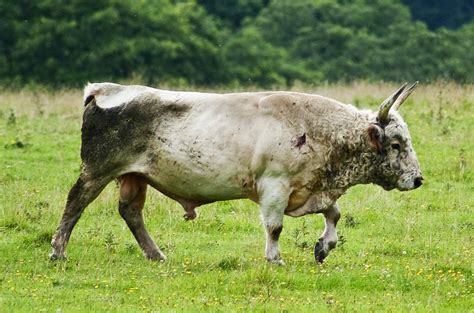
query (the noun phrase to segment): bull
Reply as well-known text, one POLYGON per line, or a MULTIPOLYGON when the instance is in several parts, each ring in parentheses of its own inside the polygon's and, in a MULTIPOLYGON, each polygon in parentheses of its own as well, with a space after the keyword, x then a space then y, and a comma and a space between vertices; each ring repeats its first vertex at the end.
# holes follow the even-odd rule
POLYGON ((407 126, 398 112, 399 107, 415 88, 417 83, 409 87, 405 84, 383 102, 377 112, 359 109, 322 96, 295 92, 256 92, 223 94, 167 91, 141 86, 126 86, 110 83, 95 83, 85 86, 81 154, 82 164, 79 177, 69 193, 64 213, 53 239, 51 260, 65 258, 65 250, 72 231, 84 210, 112 180, 117 179, 119 183, 119 197, 118 210, 147 258, 153 260, 166 260, 165 256, 151 238, 145 226, 142 213, 148 185, 180 203, 184 209, 186 221, 195 219, 197 207, 217 201, 247 198, 259 204, 266 235, 265 257, 269 262, 283 264, 278 243, 283 226, 283 215, 295 217, 316 213, 324 214, 325 228, 314 249, 315 260, 322 262, 337 243, 336 225, 340 217, 337 201, 352 185, 374 183, 388 190, 396 188, 402 191, 411 190, 422 186, 423 179, 407 126))

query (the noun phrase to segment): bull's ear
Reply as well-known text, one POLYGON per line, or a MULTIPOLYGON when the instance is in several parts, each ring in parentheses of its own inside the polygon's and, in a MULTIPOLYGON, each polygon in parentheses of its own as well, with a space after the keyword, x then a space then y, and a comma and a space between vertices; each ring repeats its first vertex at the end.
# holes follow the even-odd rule
POLYGON ((372 146, 377 152, 381 152, 382 148, 383 132, 382 128, 374 124, 371 124, 367 129, 368 141, 371 147, 372 146))

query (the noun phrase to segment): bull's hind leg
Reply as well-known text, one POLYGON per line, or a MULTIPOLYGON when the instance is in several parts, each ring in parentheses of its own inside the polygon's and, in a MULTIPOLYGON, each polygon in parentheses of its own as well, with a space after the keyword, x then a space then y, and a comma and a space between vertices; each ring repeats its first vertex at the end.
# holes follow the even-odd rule
POLYGON ((146 195, 147 184, 143 177, 135 174, 125 174, 119 178, 120 186, 120 192, 119 213, 126 222, 128 226, 147 258, 153 260, 164 260, 167 258, 156 245, 150 236, 145 226, 142 212, 145 201, 146 195))
POLYGON ((65 250, 73 229, 85 208, 95 199, 110 181, 110 178, 100 178, 102 179, 92 178, 91 177, 82 173, 75 184, 71 189, 68 195, 66 207, 59 225, 51 243, 53 248, 50 257, 53 260, 65 258, 65 250))

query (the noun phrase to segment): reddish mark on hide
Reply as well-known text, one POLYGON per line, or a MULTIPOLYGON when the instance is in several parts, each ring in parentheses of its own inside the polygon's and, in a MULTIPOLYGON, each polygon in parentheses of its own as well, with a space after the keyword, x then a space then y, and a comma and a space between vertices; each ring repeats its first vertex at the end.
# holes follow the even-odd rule
POLYGON ((306 133, 303 133, 303 135, 297 138, 295 146, 298 148, 301 148, 306 142, 306 133))

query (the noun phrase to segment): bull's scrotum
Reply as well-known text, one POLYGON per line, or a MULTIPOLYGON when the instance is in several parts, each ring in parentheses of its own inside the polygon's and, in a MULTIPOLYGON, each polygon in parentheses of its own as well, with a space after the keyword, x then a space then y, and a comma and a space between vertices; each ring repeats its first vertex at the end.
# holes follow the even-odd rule
POLYGON ((87 84, 84 94, 85 108, 82 127, 81 174, 69 193, 64 214, 52 241, 52 259, 64 258, 66 246, 74 226, 87 205, 94 200, 110 181, 118 179, 120 187, 119 211, 148 259, 164 260, 165 256, 152 240, 145 227, 142 213, 148 184, 183 205, 186 221, 196 218, 195 207, 215 201, 248 198, 259 204, 266 233, 265 255, 269 262, 281 263, 278 241, 283 225, 283 215, 297 217, 312 213, 322 213, 325 218, 325 229, 315 247, 315 257, 321 263, 337 243, 336 225, 340 215, 336 201, 350 187, 357 184, 375 183, 386 189, 410 190, 421 186, 422 177, 408 129, 397 110, 415 87, 416 83, 408 88, 404 85, 382 103, 378 112, 363 110, 317 95, 289 92, 270 92, 219 94, 165 91, 142 86, 125 86, 109 83, 87 84))

